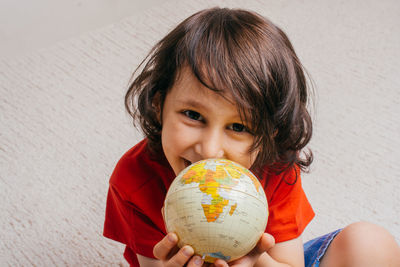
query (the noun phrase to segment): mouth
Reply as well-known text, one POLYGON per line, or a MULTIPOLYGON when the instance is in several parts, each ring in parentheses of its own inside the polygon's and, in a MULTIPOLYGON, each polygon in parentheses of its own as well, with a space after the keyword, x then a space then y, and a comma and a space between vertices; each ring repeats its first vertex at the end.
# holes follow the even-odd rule
POLYGON ((183 159, 184 161, 185 168, 191 165, 192 163, 192 162, 186 159, 183 159))

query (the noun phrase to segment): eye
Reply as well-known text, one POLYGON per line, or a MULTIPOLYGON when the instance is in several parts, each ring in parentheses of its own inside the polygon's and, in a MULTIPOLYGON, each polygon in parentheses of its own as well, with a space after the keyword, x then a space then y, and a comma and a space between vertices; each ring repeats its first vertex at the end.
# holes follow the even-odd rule
POLYGON ((201 115, 200 114, 200 113, 190 110, 186 110, 182 112, 184 113, 183 114, 189 118, 193 120, 201 120, 203 119, 201 115))
POLYGON ((234 131, 237 132, 246 132, 247 130, 247 129, 243 124, 237 123, 233 123, 229 128, 234 131))

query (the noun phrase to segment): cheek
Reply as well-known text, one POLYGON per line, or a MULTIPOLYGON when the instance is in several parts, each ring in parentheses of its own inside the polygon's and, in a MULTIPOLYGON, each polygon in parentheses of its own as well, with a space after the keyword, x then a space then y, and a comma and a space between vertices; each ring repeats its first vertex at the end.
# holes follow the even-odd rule
POLYGON ((236 140, 227 145, 230 149, 230 153, 229 153, 233 161, 235 161, 239 163, 245 167, 249 169, 253 164, 257 156, 258 152, 258 150, 257 150, 250 152, 250 149, 253 143, 253 139, 249 137, 249 139, 240 140, 240 141, 236 140))
POLYGON ((170 152, 176 153, 180 153, 188 147, 191 143, 193 139, 193 132, 187 127, 181 123, 176 122, 174 123, 168 123, 164 124, 161 132, 162 136, 162 143, 164 150, 168 150, 170 152))

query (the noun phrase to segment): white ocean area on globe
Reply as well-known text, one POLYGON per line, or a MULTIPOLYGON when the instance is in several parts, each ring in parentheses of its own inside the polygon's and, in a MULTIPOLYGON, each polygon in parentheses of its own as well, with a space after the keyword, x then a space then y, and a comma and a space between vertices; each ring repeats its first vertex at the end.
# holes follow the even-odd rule
POLYGON ((222 187, 219 187, 218 190, 219 195, 224 199, 228 199, 230 202, 235 198, 232 198, 232 189, 226 189, 222 187))
POLYGON ((204 193, 202 193, 202 199, 201 203, 204 204, 211 205, 212 203, 212 196, 208 194, 204 193))
POLYGON ((222 164, 217 164, 219 163, 212 161, 208 161, 210 162, 205 162, 204 169, 209 170, 216 171, 216 167, 219 165, 220 165, 222 164))

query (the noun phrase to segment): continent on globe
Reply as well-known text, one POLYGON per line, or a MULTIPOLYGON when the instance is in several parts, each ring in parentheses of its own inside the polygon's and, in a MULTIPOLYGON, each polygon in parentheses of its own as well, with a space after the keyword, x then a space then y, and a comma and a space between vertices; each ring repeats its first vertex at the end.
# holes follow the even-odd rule
POLYGON ((179 247, 189 243, 194 249, 196 254, 200 255, 208 262, 213 262, 218 258, 231 261, 247 254, 256 244, 266 227, 268 216, 268 206, 264 191, 256 177, 249 170, 234 162, 224 159, 208 159, 193 164, 184 169, 175 179, 168 190, 164 205, 164 219, 167 231, 176 233, 179 238, 179 247))

